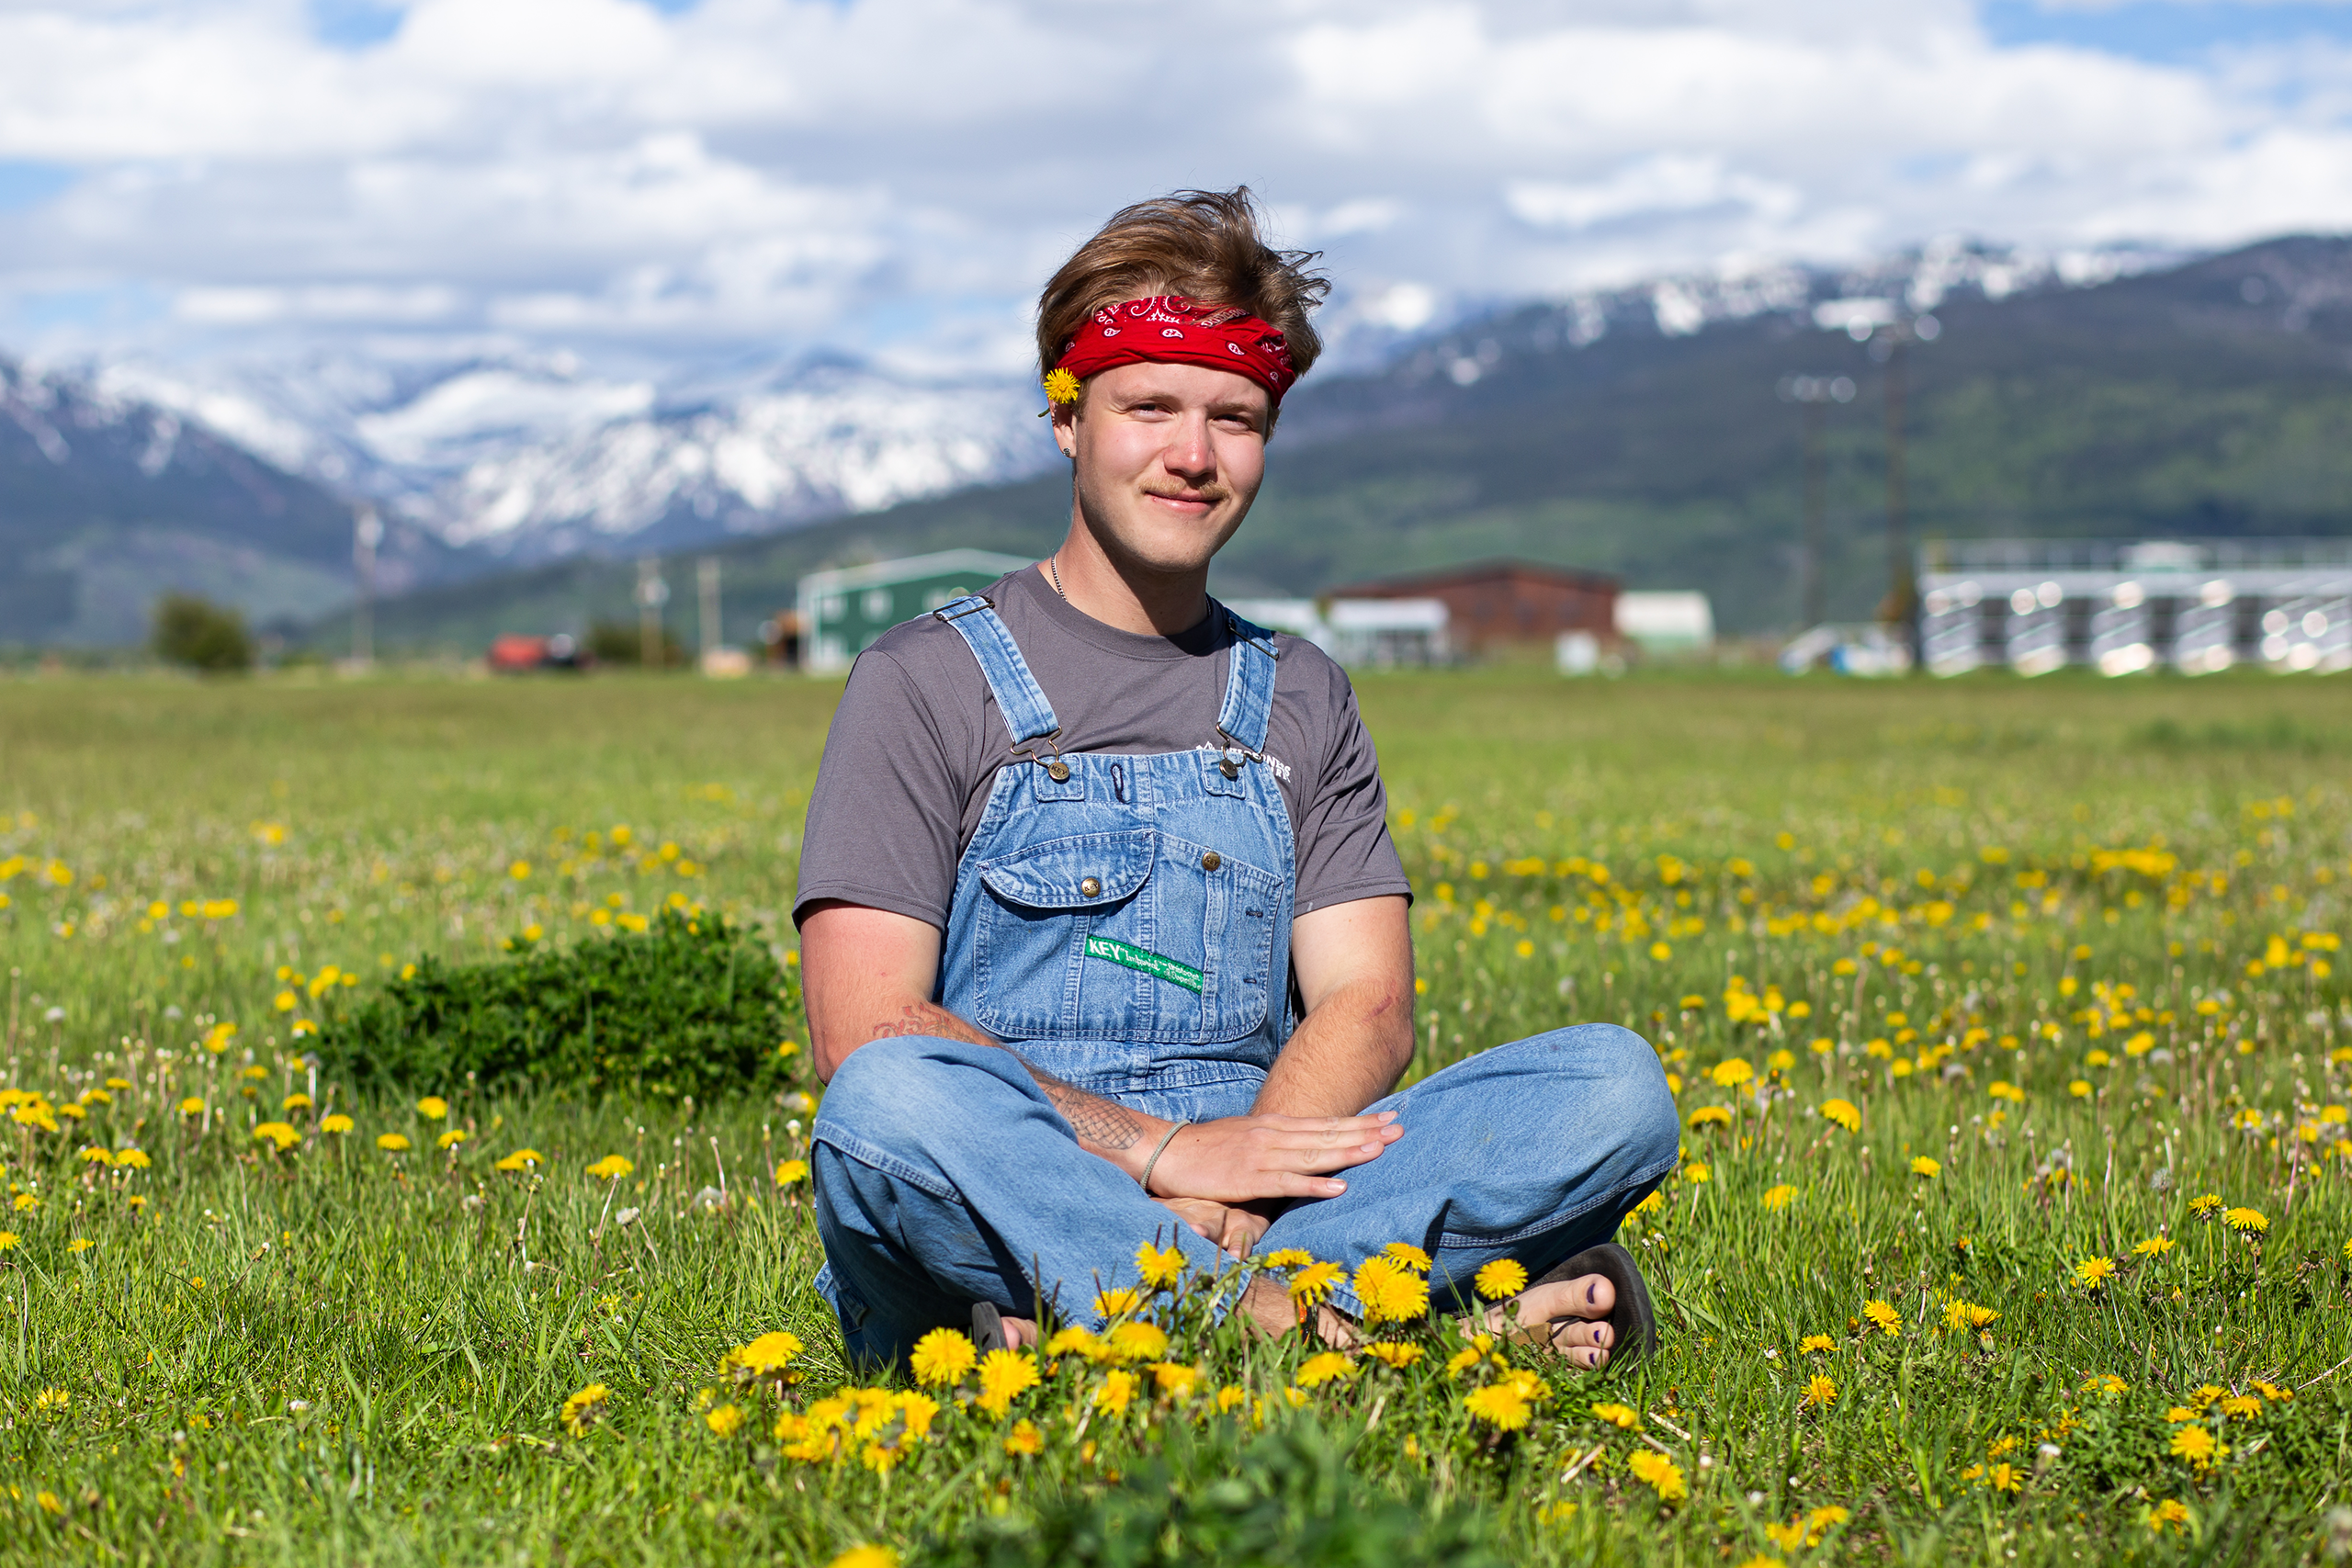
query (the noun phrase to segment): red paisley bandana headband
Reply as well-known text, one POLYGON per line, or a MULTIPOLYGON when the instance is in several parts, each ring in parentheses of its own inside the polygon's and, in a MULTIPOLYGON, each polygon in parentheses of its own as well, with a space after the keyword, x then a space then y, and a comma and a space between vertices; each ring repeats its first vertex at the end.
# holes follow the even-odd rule
POLYGON ((1238 310, 1209 305, 1181 296, 1160 296, 1122 302, 1095 310, 1067 346, 1055 369, 1045 378, 1045 389, 1052 403, 1075 402, 1084 378, 1117 366, 1148 362, 1192 364, 1231 371, 1265 387, 1275 406, 1297 378, 1283 333, 1262 320, 1238 310))

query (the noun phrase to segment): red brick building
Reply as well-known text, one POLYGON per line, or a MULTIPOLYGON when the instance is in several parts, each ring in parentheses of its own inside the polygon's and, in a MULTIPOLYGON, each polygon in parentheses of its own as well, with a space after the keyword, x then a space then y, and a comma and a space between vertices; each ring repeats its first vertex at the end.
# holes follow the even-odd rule
POLYGON ((1615 637, 1615 604, 1622 584, 1607 575, 1521 561, 1495 561, 1351 585, 1329 591, 1329 599, 1437 599, 1448 606, 1447 641, 1457 650, 1476 655, 1502 645, 1549 645, 1562 631, 1589 631, 1606 644, 1615 637))

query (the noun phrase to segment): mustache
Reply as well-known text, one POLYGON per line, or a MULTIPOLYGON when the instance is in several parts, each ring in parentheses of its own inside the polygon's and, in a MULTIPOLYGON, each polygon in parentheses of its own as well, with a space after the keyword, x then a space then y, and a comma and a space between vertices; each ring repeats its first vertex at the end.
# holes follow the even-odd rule
POLYGON ((1230 489, 1219 482, 1212 481, 1200 487, 1165 486, 1148 483, 1142 487, 1146 493, 1162 498, 1203 502, 1216 503, 1230 498, 1230 489))

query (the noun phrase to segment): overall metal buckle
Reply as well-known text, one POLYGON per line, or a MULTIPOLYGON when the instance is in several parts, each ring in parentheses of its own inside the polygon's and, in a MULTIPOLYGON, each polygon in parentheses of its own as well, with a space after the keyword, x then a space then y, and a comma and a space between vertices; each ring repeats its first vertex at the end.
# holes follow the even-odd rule
POLYGON ((984 595, 972 595, 978 603, 957 611, 952 615, 946 613, 946 606, 943 606, 931 612, 932 617, 943 624, 950 624, 965 615, 978 613, 981 608, 994 610, 993 601, 984 595))
POLYGON ((1042 765, 1049 778, 1057 784, 1068 782, 1071 770, 1059 752, 1057 739, 1062 730, 1058 728, 1046 736, 1010 747, 1011 754, 1020 760, 1042 765), (1041 744, 1048 749, 1049 755, 1041 759, 1035 749, 1041 744))
POLYGON ((1220 744, 1218 767, 1227 780, 1237 780, 1239 775, 1239 764, 1233 760, 1233 753, 1238 751, 1244 760, 1252 762, 1261 761, 1261 753, 1250 750, 1227 732, 1220 724, 1216 731, 1220 744))

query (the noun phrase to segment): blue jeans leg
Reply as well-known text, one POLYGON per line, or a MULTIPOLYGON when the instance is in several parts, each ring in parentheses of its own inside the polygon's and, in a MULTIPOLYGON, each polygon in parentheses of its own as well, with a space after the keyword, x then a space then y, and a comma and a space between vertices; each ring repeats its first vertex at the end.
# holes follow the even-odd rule
POLYGON ((835 1304, 854 1359, 901 1360, 920 1336, 934 1326, 967 1326, 972 1304, 984 1300, 1018 1315, 1037 1316, 1042 1297, 1064 1322, 1101 1323, 1092 1304, 1101 1290, 1138 1285, 1136 1251, 1148 1239, 1180 1246, 1195 1271, 1215 1272, 1223 1256, 1109 1162, 1085 1151, 1017 1059, 1005 1050, 933 1037, 873 1041, 852 1053, 832 1078, 812 1131, 812 1188, 829 1267, 819 1286, 835 1304))
MULTIPOLYGON (((1442 1069, 1371 1108, 1397 1111, 1404 1135, 1373 1161, 1342 1173, 1350 1188, 1340 1197, 1298 1204, 1279 1216, 1260 1244, 1261 1252, 1294 1247, 1352 1268, 1391 1242, 1409 1242, 1432 1255, 1431 1295, 1440 1305, 1466 1303, 1477 1268, 1495 1258, 1514 1258, 1535 1278, 1577 1251, 1612 1236, 1625 1214, 1674 1168, 1680 1126, 1660 1063, 1648 1044, 1629 1030, 1598 1022, 1563 1029, 1493 1048, 1442 1069)), ((1355 1311, 1353 1294, 1341 1292, 1338 1304, 1355 1311)))

